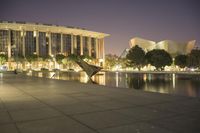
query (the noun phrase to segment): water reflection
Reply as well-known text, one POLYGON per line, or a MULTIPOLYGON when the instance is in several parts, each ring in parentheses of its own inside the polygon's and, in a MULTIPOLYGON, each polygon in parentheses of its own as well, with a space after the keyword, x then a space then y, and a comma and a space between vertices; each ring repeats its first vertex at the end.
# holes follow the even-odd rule
POLYGON ((135 76, 131 77, 128 77, 127 80, 128 86, 129 88, 142 89, 144 87, 145 83, 144 78, 142 76, 138 75, 135 76))
POLYGON ((119 87, 119 76, 117 71, 116 74, 116 87, 119 87))
POLYGON ((173 89, 175 89, 175 81, 176 83, 175 78, 175 74, 173 72, 172 77, 173 89))
POLYGON ((191 75, 187 75, 165 74, 139 74, 120 72, 100 72, 94 76, 92 77, 92 81, 88 78, 85 72, 78 72, 80 73, 74 72, 32 72, 31 75, 34 76, 50 78, 56 79, 67 80, 71 80, 79 82, 88 83, 97 83, 97 84, 115 87, 131 88, 139 90, 149 91, 162 93, 166 93, 182 95, 197 97, 199 97, 200 95, 200 80, 199 76, 191 75))

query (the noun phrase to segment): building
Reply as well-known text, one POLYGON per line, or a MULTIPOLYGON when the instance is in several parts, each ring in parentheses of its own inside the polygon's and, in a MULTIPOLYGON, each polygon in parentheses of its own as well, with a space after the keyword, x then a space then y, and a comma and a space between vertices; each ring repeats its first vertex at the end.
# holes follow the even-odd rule
POLYGON ((182 43, 177 42, 169 40, 163 40, 165 41, 161 41, 157 43, 156 48, 159 49, 163 49, 167 51, 173 56, 175 56, 179 54, 186 54, 190 53, 193 48, 194 48, 195 44, 196 41, 194 40, 188 42, 182 43))
POLYGON ((68 27, 55 25, 35 23, 17 22, 0 21, 0 53, 8 55, 9 60, 16 55, 25 57, 29 55, 36 54, 41 57, 46 57, 49 55, 54 58, 58 54, 63 54, 67 56, 71 54, 82 55, 88 55, 98 60, 97 65, 103 65, 104 63, 105 50, 104 49, 104 38, 110 35, 98 32, 90 31, 81 28, 73 27, 68 27))
POLYGON ((148 51, 155 49, 156 45, 156 42, 149 40, 144 39, 136 37, 131 39, 129 45, 130 43, 130 47, 134 47, 136 45, 140 46, 143 50, 148 51))
POLYGON ((186 54, 190 53, 190 52, 195 46, 195 42, 197 41, 193 40, 188 42, 181 43, 169 40, 164 40, 156 43, 155 41, 152 41, 136 37, 130 40, 130 47, 132 47, 136 45, 137 45, 144 49, 146 52, 151 50, 154 49, 163 49, 168 52, 173 56, 175 56, 179 54, 186 54))

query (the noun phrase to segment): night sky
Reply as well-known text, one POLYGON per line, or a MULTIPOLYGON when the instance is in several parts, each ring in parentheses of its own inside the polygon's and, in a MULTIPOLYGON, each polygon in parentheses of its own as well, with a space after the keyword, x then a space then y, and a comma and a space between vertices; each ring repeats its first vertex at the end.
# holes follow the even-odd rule
POLYGON ((79 27, 94 31, 107 33, 111 35, 111 36, 105 39, 106 49, 106 53, 110 53, 120 55, 124 49, 129 47, 129 40, 133 37, 140 37, 156 41, 160 41, 166 39, 182 42, 191 40, 195 39, 200 47, 200 0, 0 0, 0 20, 11 21, 17 21, 36 22, 53 24, 79 27))

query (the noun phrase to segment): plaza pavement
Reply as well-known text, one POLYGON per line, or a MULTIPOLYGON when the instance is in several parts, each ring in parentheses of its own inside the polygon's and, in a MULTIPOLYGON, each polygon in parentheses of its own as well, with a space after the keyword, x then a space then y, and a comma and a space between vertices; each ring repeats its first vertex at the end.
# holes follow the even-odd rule
POLYGON ((131 89, 107 87, 91 84, 86 84, 70 81, 65 81, 41 78, 29 77, 18 74, 19 75, 9 74, 0 74, 0 133, 200 133, 200 100, 197 98, 193 98, 146 92, 131 89))

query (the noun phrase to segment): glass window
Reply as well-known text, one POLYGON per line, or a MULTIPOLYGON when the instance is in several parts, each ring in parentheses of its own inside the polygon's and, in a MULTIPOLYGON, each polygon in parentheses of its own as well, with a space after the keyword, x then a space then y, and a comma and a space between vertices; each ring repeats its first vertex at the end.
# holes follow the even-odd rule
POLYGON ((91 38, 91 56, 94 58, 96 58, 96 43, 95 38, 91 38))
POLYGON ((8 40, 9 42, 9 38, 8 34, 9 34, 8 30, 0 30, 0 53, 7 54, 8 54, 8 42, 9 44, 8 40))
POLYGON ((43 57, 47 57, 48 53, 48 49, 46 37, 46 33, 44 32, 39 32, 39 39, 38 37, 39 45, 39 56, 43 57))
POLYGON ((61 51, 61 34, 57 33, 51 33, 51 49, 52 55, 55 55, 60 53, 61 51))
POLYGON ((63 53, 66 57, 67 56, 71 54, 71 35, 69 34, 63 34, 63 53))
POLYGON ((25 38, 25 55, 31 55, 35 53, 36 51, 36 38, 34 36, 33 31, 26 31, 25 38))

